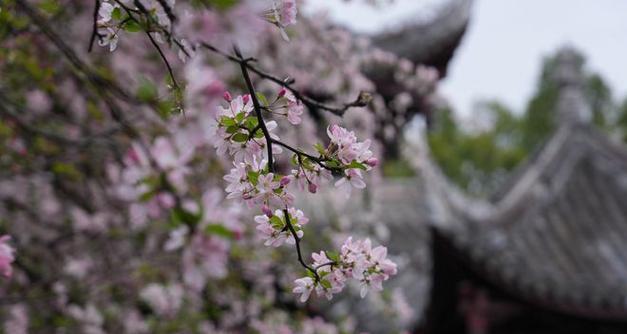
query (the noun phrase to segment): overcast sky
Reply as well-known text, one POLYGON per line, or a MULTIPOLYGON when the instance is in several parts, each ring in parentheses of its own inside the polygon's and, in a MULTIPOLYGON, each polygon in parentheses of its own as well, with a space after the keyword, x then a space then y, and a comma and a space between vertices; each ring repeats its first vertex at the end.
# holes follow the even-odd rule
MULTIPOLYGON (((562 45, 569 44, 578 48, 586 54, 590 66, 601 73, 609 83, 617 97, 624 97, 627 93, 627 0, 475 0, 469 29, 450 66, 449 75, 441 87, 442 91, 460 113, 467 114, 478 99, 497 98, 518 111, 522 110, 533 91, 540 68, 542 57, 552 52, 562 45)), ((340 0, 309 0, 309 10, 327 8, 334 20, 360 32, 370 33, 416 16, 429 17, 437 6, 438 0, 396 0, 393 6, 374 9, 357 1, 347 4, 340 0)))

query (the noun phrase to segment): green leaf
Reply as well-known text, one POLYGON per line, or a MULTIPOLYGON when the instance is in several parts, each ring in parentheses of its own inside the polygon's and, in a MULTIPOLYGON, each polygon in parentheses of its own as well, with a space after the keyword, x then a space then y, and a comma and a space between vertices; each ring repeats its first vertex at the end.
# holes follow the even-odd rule
POLYGON ((157 87, 151 82, 145 79, 141 79, 140 84, 137 90, 137 96, 140 101, 144 102, 148 102, 156 100, 158 95, 157 87))
POLYGON ((284 227, 284 223, 281 218, 278 217, 278 216, 274 216, 270 218, 270 222, 273 228, 279 230, 283 228, 284 227))
POLYGON ((241 123, 244 119, 246 117, 246 113, 242 112, 241 112, 236 115, 235 120, 238 122, 236 123, 241 123))
POLYGON ((211 6, 221 11, 223 11, 227 10, 231 8, 238 3, 238 0, 203 0, 201 1, 207 3, 211 6))
POLYGON ((220 123, 225 126, 233 126, 237 124, 235 120, 233 118, 226 116, 222 116, 220 119, 220 123))
POLYGON ((226 228, 224 225, 218 224, 209 224, 204 228, 204 232, 207 234, 221 236, 219 237, 228 238, 230 239, 234 238, 234 233, 226 228))
POLYGON ((325 149, 323 145, 319 143, 314 144, 314 146, 316 150, 320 155, 324 155, 325 151, 325 149))
POLYGON ((122 12, 120 7, 116 7, 112 12, 112 19, 117 20, 121 20, 122 18, 122 12))
POLYGON ((138 32, 142 31, 142 27, 138 22, 131 20, 129 21, 127 21, 124 26, 124 30, 130 32, 138 32))
POLYGON ((226 132, 230 134, 234 134, 238 132, 239 131, 239 127, 235 125, 232 125, 227 127, 226 132))
POLYGON ((157 192, 153 190, 150 190, 140 195, 139 200, 141 202, 147 202, 155 196, 157 192))
POLYGON ((39 6, 42 10, 50 14, 54 14, 58 12, 60 8, 60 4, 55 0, 45 0, 40 3, 39 6))
POLYGON ((250 171, 247 173, 248 179, 255 187, 258 183, 259 172, 250 171))
POLYGON ((321 280, 320 283, 323 287, 327 289, 331 289, 331 283, 327 280, 321 280))
POLYGON ((306 275, 311 278, 315 280, 316 278, 313 272, 309 270, 306 270, 306 275))
POLYGON ((365 170, 367 169, 365 165, 356 161, 352 161, 349 165, 346 166, 346 168, 355 168, 365 170))
POLYGON ((339 168, 340 166, 340 164, 335 160, 328 160, 330 161, 326 161, 325 164, 327 167, 334 168, 339 168))
POLYGON ((325 253, 327 257, 331 260, 335 262, 340 262, 339 253, 335 251, 326 251, 325 253))
POLYGON ((262 105, 267 107, 269 105, 268 101, 266 97, 263 93, 259 92, 256 92, 256 95, 259 101, 262 105))
POLYGON ((66 163, 58 162, 54 162, 52 166, 52 169, 53 173, 59 176, 74 180, 78 180, 81 179, 82 174, 80 172, 74 165, 66 163))
POLYGON ((251 117, 247 117, 244 122, 245 126, 251 131, 257 127, 258 123, 258 121, 256 117, 250 116, 251 117))
POLYGON ((231 138, 232 140, 236 142, 240 142, 243 143, 248 141, 248 135, 247 135, 243 133, 235 133, 231 138))
POLYGON ((195 225, 199 222, 202 217, 201 214, 194 214, 190 212, 179 207, 175 207, 175 208, 171 210, 170 217, 172 222, 177 226, 183 223, 187 225, 195 225))

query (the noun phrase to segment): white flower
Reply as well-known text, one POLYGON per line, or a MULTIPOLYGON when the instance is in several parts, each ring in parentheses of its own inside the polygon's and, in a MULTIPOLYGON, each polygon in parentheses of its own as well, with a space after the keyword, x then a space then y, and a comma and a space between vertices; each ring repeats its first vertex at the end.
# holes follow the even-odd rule
POLYGON ((363 180, 362 174, 360 170, 356 169, 346 169, 345 172, 345 176, 336 182, 335 185, 337 187, 345 194, 347 198, 350 197, 351 191, 352 188, 361 189, 365 188, 367 186, 363 180))
POLYGON ((184 225, 174 230, 170 231, 169 237, 164 246, 164 250, 168 251, 172 251, 181 248, 185 243, 186 237, 189 231, 188 225, 184 225))
POLYGON ((294 282, 296 286, 294 287, 293 292, 294 293, 301 294, 300 301, 304 303, 305 302, 307 301, 310 295, 314 288, 314 282, 312 278, 308 277, 303 277, 305 278, 296 279, 294 282))
POLYGON ((114 29, 110 28, 106 28, 102 34, 101 38, 99 40, 99 44, 100 46, 104 46, 109 45, 109 48, 112 53, 117 47, 118 39, 118 35, 116 31, 114 29))
POLYGON ((119 7, 117 4, 113 5, 107 2, 103 2, 100 6, 98 13, 99 16, 98 23, 106 23, 112 20, 112 14, 115 9, 119 7))

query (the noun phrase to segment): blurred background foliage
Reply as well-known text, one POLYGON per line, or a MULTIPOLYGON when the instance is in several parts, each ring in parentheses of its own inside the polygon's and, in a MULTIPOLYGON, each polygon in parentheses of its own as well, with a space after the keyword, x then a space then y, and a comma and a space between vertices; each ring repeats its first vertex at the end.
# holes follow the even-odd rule
MULTIPOLYGON (((558 90, 555 81, 555 55, 550 55, 543 60, 542 70, 538 77, 537 86, 525 109, 521 111, 514 110, 497 100, 480 101, 476 105, 469 119, 462 119, 449 107, 435 112, 434 126, 427 136, 433 156, 445 174, 462 188, 474 195, 486 196, 495 191, 513 169, 533 152, 545 141, 555 127, 555 110, 558 90)), ((617 139, 627 143, 627 97, 619 101, 614 97, 611 89, 601 75, 590 69, 585 67, 585 57, 581 57, 585 70, 585 91, 592 110, 594 123, 600 130, 617 139)))

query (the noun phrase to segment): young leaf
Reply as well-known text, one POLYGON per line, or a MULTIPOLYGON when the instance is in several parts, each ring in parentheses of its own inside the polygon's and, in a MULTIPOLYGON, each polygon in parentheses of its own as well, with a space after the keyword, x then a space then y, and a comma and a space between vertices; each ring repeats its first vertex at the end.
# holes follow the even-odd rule
POLYGON ((248 179, 255 187, 258 183, 259 172, 250 171, 247 173, 248 179))
POLYGON ((282 220, 278 216, 274 216, 270 218, 270 222, 273 228, 278 230, 283 228, 284 224, 282 220))
POLYGON ((327 257, 328 258, 333 261, 335 262, 339 262, 339 253, 335 251, 326 251, 325 253, 327 257))
POLYGON ((243 143, 248 141, 248 135, 247 135, 243 133, 236 133, 236 134, 232 136, 232 140, 236 142, 239 142, 243 143))
POLYGON ((138 32, 142 30, 142 29, 141 25, 137 22, 132 20, 130 20, 126 22, 124 26, 124 30, 130 32, 138 32))
POLYGON ((349 165, 346 166, 346 168, 355 168, 365 170, 367 169, 365 165, 356 161, 352 161, 349 165))
POLYGON ((208 224, 204 229, 205 234, 220 236, 220 237, 232 239, 234 236, 233 232, 227 229, 224 225, 218 224, 208 224))
POLYGON ((260 92, 256 92, 256 95, 259 101, 262 105, 267 107, 269 104, 267 99, 264 94, 260 92))

